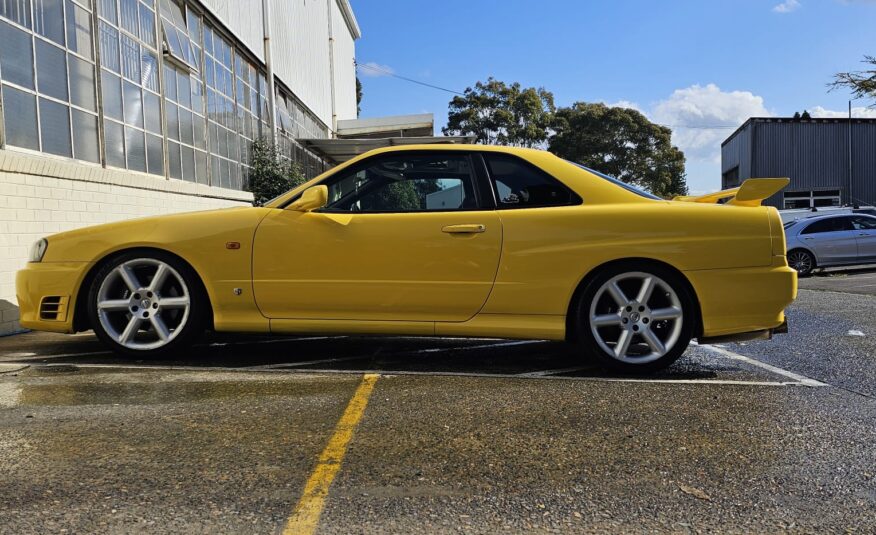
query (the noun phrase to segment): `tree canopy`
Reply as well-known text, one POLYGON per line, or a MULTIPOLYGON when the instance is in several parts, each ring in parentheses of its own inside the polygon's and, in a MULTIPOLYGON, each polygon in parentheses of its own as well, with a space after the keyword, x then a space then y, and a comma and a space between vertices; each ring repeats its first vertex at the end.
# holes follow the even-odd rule
POLYGON ((606 106, 606 104, 578 102, 567 108, 562 108, 557 111, 553 135, 550 140, 549 150, 558 156, 581 164, 617 178, 628 183, 643 187, 656 195, 667 197, 686 194, 687 190, 684 168, 685 160, 683 152, 671 144, 671 132, 669 128, 652 123, 641 113, 632 109, 606 106))
POLYGON ((845 88, 851 90, 852 94, 855 98, 867 98, 876 102, 876 56, 871 56, 867 55, 862 62, 870 67, 864 70, 838 73, 834 76, 834 80, 830 85, 831 89, 845 88))
POLYGON ((475 135, 477 143, 530 147, 541 146, 546 142, 555 109, 553 94, 543 88, 523 88, 519 83, 507 84, 491 77, 485 82, 477 82, 473 88, 467 88, 462 96, 456 96, 450 101, 447 126, 442 129, 444 135, 475 135))

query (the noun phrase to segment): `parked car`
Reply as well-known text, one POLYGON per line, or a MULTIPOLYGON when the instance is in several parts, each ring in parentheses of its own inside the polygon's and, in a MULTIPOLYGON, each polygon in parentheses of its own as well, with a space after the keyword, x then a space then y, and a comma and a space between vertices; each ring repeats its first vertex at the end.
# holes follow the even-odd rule
POLYGON ((663 200, 617 180, 538 150, 468 145, 421 145, 374 150, 340 165, 262 206, 163 216, 108 224, 52 235, 35 243, 28 266, 16 275, 22 327, 71 333, 91 328, 112 350, 139 358, 182 351, 204 330, 268 333, 325 333, 525 338, 574 341, 608 368, 629 372, 651 371, 669 365, 681 355, 692 338, 703 340, 767 336, 785 329, 784 309, 796 296, 796 273, 787 265, 781 221, 777 210, 760 202, 784 187, 788 179, 754 179, 722 195, 683 198, 685 202, 663 200))
POLYGON ((876 217, 862 213, 834 214, 795 220, 784 224, 787 242, 787 256, 789 265, 797 271, 800 276, 809 276, 814 269, 822 267, 843 266, 859 264, 876 263, 876 217))
POLYGON ((857 207, 851 206, 843 206, 841 207, 823 207, 804 209, 788 209, 780 210, 781 217, 784 224, 800 219, 804 219, 821 215, 853 214, 858 213, 870 215, 876 215, 876 207, 870 206, 861 206, 857 207))

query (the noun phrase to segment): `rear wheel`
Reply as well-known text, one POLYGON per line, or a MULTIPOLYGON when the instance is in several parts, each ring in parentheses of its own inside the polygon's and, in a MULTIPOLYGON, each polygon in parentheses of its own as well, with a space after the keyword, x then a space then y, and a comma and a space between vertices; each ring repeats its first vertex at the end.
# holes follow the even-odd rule
POLYGON ((623 373, 648 373, 667 367, 680 357, 693 337, 696 314, 695 302, 686 284, 672 271, 662 267, 649 265, 605 270, 591 280, 581 295, 577 309, 576 323, 578 339, 586 351, 594 356, 603 367, 623 373))
POLYGON ((808 251, 800 249, 791 250, 787 255, 787 259, 789 266, 796 270, 798 274, 798 276, 803 277, 809 276, 816 267, 816 261, 813 255, 808 251))
POLYGON ((119 256, 102 268, 95 277, 88 296, 88 309, 91 323, 97 336, 115 351, 127 355, 142 357, 159 356, 188 345, 203 332, 208 304, 201 296, 199 283, 193 270, 173 256, 161 252, 143 253, 132 252, 119 256))

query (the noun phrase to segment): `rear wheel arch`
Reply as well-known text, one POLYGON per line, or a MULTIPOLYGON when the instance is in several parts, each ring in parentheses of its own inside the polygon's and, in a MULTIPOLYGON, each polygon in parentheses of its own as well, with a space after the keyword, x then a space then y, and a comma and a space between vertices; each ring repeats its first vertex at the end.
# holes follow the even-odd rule
POLYGON ((696 291, 686 276, 677 268, 665 262, 648 258, 621 258, 604 263, 589 271, 579 282, 567 306, 566 321, 566 341, 571 342, 576 341, 576 330, 574 324, 579 300, 590 282, 600 274, 608 270, 617 270, 626 269, 633 271, 646 269, 651 266, 671 271, 685 286, 695 302, 695 337, 702 336, 703 329, 701 305, 696 291))
POLYGON ((207 324, 212 330, 213 326, 213 308, 211 300, 201 275, 186 259, 168 250, 154 247, 133 247, 114 251, 106 255, 93 264, 83 279, 77 291, 73 320, 73 328, 75 332, 87 330, 91 328, 87 305, 89 292, 95 278, 102 268, 120 256, 131 253, 141 253, 145 256, 156 253, 170 256, 187 267, 192 273, 197 283, 196 290, 207 305, 207 311, 209 315, 207 324))

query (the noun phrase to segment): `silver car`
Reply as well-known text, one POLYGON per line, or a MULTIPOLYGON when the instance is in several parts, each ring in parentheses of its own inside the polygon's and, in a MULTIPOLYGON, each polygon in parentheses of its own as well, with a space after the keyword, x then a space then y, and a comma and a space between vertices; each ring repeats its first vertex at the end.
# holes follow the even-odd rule
POLYGON ((838 214, 811 217, 795 220, 784 225, 787 242, 787 259, 790 266, 797 270, 799 276, 808 276, 814 268, 823 267, 876 263, 876 217, 862 214, 838 214))

